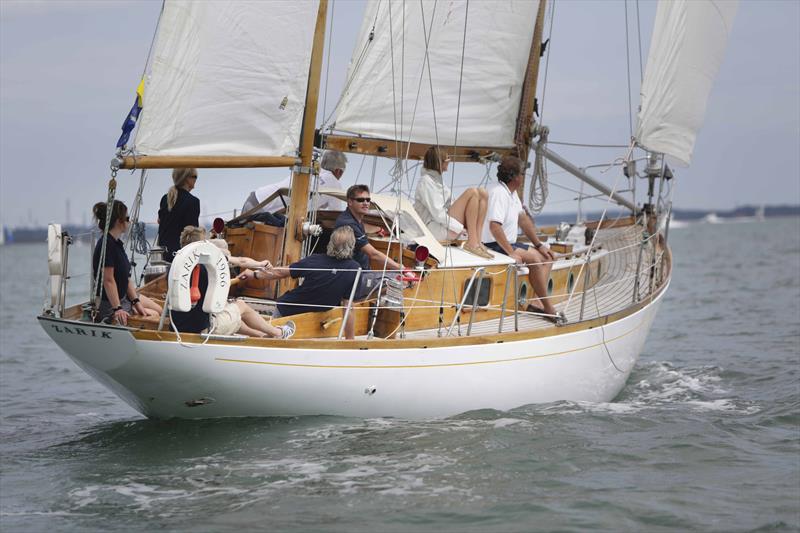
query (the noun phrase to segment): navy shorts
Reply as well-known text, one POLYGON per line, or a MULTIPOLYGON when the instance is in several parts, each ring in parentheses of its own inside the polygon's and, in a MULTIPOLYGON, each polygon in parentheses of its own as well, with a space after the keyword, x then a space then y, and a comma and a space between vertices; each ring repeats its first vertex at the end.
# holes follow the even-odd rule
MULTIPOLYGON (((489 243, 483 243, 486 247, 494 251, 502 254, 506 254, 506 253, 497 242, 493 242, 489 243)), ((513 249, 525 250, 529 250, 529 245, 521 243, 516 242, 511 244, 513 249)))

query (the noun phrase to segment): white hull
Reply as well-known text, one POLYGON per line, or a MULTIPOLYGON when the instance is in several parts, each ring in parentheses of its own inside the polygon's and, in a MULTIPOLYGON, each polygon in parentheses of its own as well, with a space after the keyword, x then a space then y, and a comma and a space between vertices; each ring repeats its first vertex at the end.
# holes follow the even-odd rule
POLYGON ((406 349, 323 349, 317 350, 245 346, 240 343, 182 345, 176 342, 137 340, 128 329, 45 317, 39 319, 46 332, 77 364, 145 416, 157 418, 197 418, 251 416, 312 415, 322 414, 361 417, 391 416, 414 419, 444 417, 483 407, 504 410, 527 404, 561 400, 610 402, 622 389, 637 360, 665 291, 661 290, 655 300, 634 313, 604 326, 547 337, 501 343, 406 349))

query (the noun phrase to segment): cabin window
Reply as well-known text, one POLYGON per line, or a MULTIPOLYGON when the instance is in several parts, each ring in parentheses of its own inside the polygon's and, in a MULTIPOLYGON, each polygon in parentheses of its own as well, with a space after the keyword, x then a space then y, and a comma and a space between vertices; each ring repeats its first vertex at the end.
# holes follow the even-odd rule
POLYGON ((524 308, 528 305, 527 299, 528 295, 528 287, 527 283, 523 283, 519 285, 518 300, 518 305, 524 308))
POLYGON ((602 270, 602 262, 598 262, 597 267, 597 280, 599 280, 601 276, 602 270))
POLYGON ((568 276, 568 292, 572 292, 574 285, 574 276, 573 272, 570 272, 568 276))
MULTIPOLYGON (((485 277, 481 283, 477 304, 479 306, 485 306, 489 304, 491 285, 491 279, 485 277)), ((472 305, 473 300, 478 281, 476 278, 472 285, 464 300, 465 305, 472 305)), ((466 291, 469 284, 469 279, 467 279, 464 284, 463 291, 466 291)))
POLYGON ((554 282, 552 277, 551 276, 548 280, 547 289, 547 295, 551 295, 553 291, 554 286, 554 282))

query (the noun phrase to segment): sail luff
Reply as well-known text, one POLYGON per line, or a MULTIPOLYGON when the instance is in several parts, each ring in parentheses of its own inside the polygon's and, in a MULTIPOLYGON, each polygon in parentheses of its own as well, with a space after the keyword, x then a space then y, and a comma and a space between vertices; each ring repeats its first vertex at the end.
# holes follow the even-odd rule
MULTIPOLYGON (((284 245, 283 264, 288 265, 300 259, 302 240, 302 221, 306 218, 310 185, 310 169, 312 162, 316 115, 318 103, 327 13, 327 0, 320 0, 313 42, 309 71, 300 148, 301 168, 293 174, 292 185, 292 191, 285 231, 284 245)), ((297 281, 293 278, 281 288, 285 289, 294 287, 297 281)))

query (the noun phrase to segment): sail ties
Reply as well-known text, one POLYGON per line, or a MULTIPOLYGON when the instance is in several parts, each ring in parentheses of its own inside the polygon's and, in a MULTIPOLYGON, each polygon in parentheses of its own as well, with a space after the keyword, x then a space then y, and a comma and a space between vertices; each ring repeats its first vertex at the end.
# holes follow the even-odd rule
POLYGON ((538 135, 540 139, 536 146, 533 168, 533 174, 529 191, 528 208, 532 213, 537 214, 541 212, 545 206, 548 195, 548 182, 545 158, 542 151, 548 141, 549 128, 545 126, 534 126, 533 131, 534 135, 538 135))

